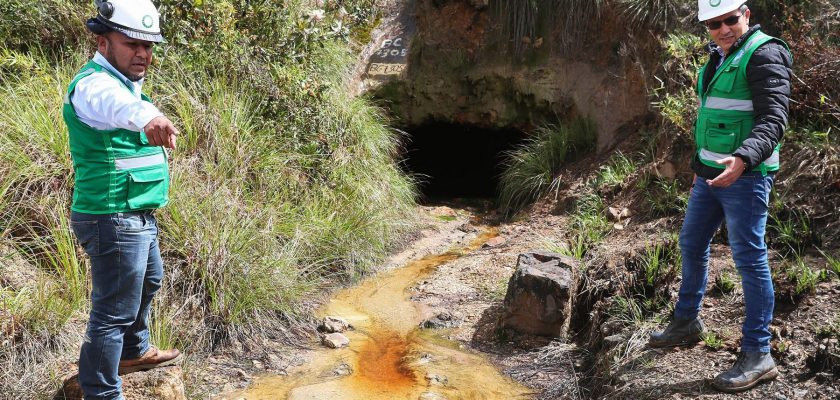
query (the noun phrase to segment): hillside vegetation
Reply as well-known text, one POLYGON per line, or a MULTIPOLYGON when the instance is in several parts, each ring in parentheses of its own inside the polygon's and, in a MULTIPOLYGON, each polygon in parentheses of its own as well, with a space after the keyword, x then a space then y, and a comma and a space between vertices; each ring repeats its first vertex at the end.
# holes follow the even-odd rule
MULTIPOLYGON (((334 286, 370 271, 410 227, 416 189, 393 161, 401 138, 386 126, 382 112, 364 100, 347 96, 342 82, 352 60, 354 39, 365 38, 377 18, 371 0, 326 1, 319 8, 307 1, 164 0, 159 3, 167 43, 154 48, 156 58, 144 89, 181 130, 177 149, 172 152, 171 203, 158 212, 167 279, 153 307, 154 342, 162 347, 175 345, 195 354, 258 334, 272 337, 306 314, 306 304, 319 287, 334 286)), ((56 363, 75 360, 86 318, 89 288, 87 260, 74 242, 68 224, 73 175, 66 130, 60 114, 64 90, 74 74, 94 52, 93 37, 84 30, 83 22, 94 13, 90 0, 48 0, 36 2, 13 0, 0 3, 0 98, 0 278, 0 398, 33 398, 47 395, 58 382, 56 363)))

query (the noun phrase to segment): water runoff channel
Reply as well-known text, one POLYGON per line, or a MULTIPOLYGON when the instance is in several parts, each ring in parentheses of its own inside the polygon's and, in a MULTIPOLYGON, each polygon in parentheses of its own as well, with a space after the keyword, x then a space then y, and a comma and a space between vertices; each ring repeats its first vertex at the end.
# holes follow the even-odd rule
POLYGON ((383 399, 530 399, 530 391, 502 374, 483 356, 464 348, 458 343, 445 338, 437 330, 419 330, 420 313, 409 297, 408 289, 433 273, 438 267, 473 251, 498 234, 495 228, 487 228, 466 246, 452 249, 442 254, 432 255, 415 260, 401 267, 365 280, 358 286, 339 291, 318 313, 322 316, 331 315, 345 317, 355 328, 345 333, 350 340, 350 346, 340 349, 321 349, 316 351, 311 361, 298 367, 285 376, 269 376, 258 378, 253 386, 245 391, 229 395, 224 398, 253 400, 268 399, 378 400, 383 399), (348 375, 337 375, 334 370, 341 365, 350 366, 348 375))

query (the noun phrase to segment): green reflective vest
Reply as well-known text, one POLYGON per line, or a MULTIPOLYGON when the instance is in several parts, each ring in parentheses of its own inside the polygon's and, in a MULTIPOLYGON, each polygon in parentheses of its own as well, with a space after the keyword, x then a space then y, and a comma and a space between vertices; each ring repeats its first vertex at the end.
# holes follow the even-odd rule
MULTIPOLYGON (((767 35, 757 30, 739 50, 727 57, 715 73, 706 91, 703 93, 705 71, 709 62, 701 68, 696 90, 699 96, 700 107, 695 128, 695 139, 697 146, 697 154, 701 162, 707 166, 722 169, 726 167, 715 162, 732 155, 749 136, 754 126, 754 113, 752 95, 746 75, 748 62, 757 48, 770 41, 777 41, 788 47, 782 40, 767 35)), ((781 144, 778 144, 770 157, 752 170, 761 172, 778 171, 780 162, 779 157, 781 144)))
MULTIPOLYGON (((70 96, 81 79, 93 73, 104 72, 118 81, 129 91, 134 92, 109 70, 90 60, 73 79, 67 90, 63 107, 63 118, 68 128, 70 149, 75 173, 75 184, 71 209, 77 212, 93 214, 106 214, 160 208, 168 202, 169 175, 166 151, 161 147, 150 145, 144 132, 139 132, 122 129, 106 130, 95 129, 80 121, 70 100, 70 96)), ((143 101, 152 101, 146 96, 141 94, 143 101)))

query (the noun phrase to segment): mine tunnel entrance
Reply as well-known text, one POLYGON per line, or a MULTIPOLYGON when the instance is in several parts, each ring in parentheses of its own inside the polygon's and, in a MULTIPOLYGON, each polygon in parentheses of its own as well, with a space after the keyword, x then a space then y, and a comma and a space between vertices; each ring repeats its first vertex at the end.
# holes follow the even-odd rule
POLYGON ((404 129, 408 136, 402 156, 404 168, 418 179, 423 201, 463 198, 495 198, 498 179, 503 170, 502 164, 505 152, 514 149, 526 136, 522 131, 514 129, 487 129, 474 126, 437 122, 430 122, 422 125, 410 127, 404 129))

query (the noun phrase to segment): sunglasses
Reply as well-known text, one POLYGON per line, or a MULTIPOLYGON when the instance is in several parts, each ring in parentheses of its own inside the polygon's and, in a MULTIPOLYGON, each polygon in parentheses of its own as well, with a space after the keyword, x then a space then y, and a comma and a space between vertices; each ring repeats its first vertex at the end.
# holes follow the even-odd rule
POLYGON ((712 21, 705 21, 704 23, 709 30, 716 30, 721 28, 722 24, 726 24, 728 26, 732 26, 737 24, 743 15, 733 15, 722 20, 712 21))

